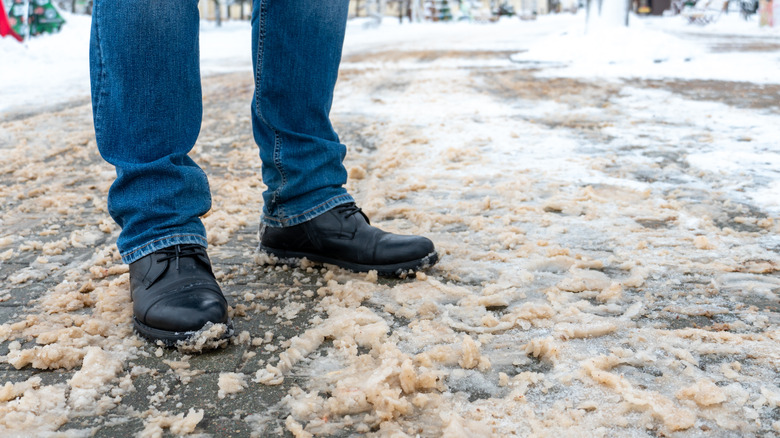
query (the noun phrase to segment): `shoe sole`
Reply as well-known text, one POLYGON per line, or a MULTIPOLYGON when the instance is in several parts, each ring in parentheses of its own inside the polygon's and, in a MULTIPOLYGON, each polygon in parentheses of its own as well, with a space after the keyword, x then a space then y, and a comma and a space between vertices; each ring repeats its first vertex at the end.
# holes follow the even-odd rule
POLYGON ((378 275, 386 277, 398 276, 402 276, 412 271, 418 271, 433 266, 438 260, 438 253, 435 251, 422 258, 418 259, 394 264, 382 265, 369 265, 349 262, 316 254, 283 250, 267 247, 261 244, 258 248, 259 251, 273 255, 283 262, 291 261, 299 261, 302 257, 314 262, 331 264, 355 272, 367 272, 373 270, 377 271, 378 275))
MULTIPOLYGON (((165 347, 180 347, 192 340, 201 332, 214 324, 210 323, 199 330, 189 331, 171 331, 154 328, 144 324, 134 317, 133 318, 134 328, 137 333, 144 338, 154 343, 159 341, 163 343, 165 347)), ((213 345, 209 344, 204 345, 204 349, 210 349, 215 348, 221 345, 222 341, 226 341, 233 337, 235 333, 233 326, 232 321, 228 320, 225 324, 228 328, 220 337, 211 340, 213 345)))

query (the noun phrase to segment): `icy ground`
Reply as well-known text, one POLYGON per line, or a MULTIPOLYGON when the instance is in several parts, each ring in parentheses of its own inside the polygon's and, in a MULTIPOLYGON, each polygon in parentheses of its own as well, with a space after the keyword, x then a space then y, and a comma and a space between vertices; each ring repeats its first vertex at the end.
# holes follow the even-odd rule
MULTIPOLYGON (((73 436, 159 436, 163 433, 250 436, 675 436, 772 436, 780 433, 780 267, 780 174, 780 34, 726 17, 708 28, 691 28, 673 18, 637 22, 634 32, 607 31, 581 36, 582 16, 552 16, 535 22, 402 26, 389 22, 376 30, 350 25, 333 114, 335 126, 348 148, 349 188, 376 224, 388 229, 431 236, 443 257, 434 269, 405 280, 387 280, 319 266, 283 267, 254 251, 262 184, 246 108, 253 89, 247 59, 235 52, 249 32, 235 23, 220 31, 203 26, 205 122, 193 155, 209 174, 215 206, 206 218, 212 257, 231 304, 239 336, 225 350, 193 356, 148 345, 132 335, 126 268, 112 246, 118 232, 103 205, 113 172, 97 155, 83 78, 63 61, 60 80, 73 86, 41 100, 33 89, 3 87, 0 111, 0 280, 0 384, 0 430, 4 436, 43 436, 55 430, 73 436), (625 50, 628 42, 644 41, 646 51, 625 50)), ((42 59, 0 43, 0 56, 26 68, 42 59)), ((71 42, 86 41, 74 28, 71 42)))

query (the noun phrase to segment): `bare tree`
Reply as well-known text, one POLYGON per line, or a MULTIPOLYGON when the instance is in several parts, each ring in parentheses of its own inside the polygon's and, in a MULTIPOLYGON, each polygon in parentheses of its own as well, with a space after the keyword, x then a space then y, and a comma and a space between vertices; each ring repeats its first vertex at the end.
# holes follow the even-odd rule
POLYGON ((219 28, 220 27, 222 23, 221 14, 221 4, 220 0, 214 0, 215 8, 215 16, 216 24, 219 28))

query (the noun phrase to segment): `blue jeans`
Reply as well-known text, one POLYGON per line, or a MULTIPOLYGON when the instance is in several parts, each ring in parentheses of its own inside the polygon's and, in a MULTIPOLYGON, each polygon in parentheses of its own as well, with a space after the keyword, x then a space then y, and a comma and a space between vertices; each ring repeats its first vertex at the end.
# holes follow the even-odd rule
MULTIPOLYGON (((93 8, 90 60, 93 112, 97 144, 102 157, 116 168, 117 177, 108 194, 108 211, 122 229, 117 243, 124 262, 129 263, 160 249, 173 245, 192 243, 207 246, 206 231, 199 218, 212 207, 207 176, 188 155, 200 132, 202 113, 198 36, 200 23, 196 0, 95 0, 93 8)), ((255 91, 251 105, 253 133, 261 154, 263 180, 266 186, 262 219, 266 225, 279 227, 297 225, 342 204, 354 201, 344 188, 348 175, 343 165, 346 149, 333 129, 329 117, 346 26, 349 0, 255 0, 252 19, 252 57, 255 75, 255 91)))

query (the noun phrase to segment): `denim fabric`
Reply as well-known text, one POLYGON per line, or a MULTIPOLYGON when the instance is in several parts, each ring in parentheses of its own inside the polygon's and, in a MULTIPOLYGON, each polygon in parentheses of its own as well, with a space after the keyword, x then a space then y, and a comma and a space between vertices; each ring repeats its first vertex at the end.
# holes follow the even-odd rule
POLYGON ((254 137, 260 148, 263 181, 269 188, 264 194, 263 222, 270 226, 292 226, 306 221, 338 205, 354 201, 343 187, 347 180, 347 173, 342 163, 346 153, 346 147, 340 143, 329 118, 342 50, 348 11, 349 0, 255 0, 253 4, 252 25, 252 46, 256 88, 252 103, 252 121, 254 137))
MULTIPOLYGON (((95 0, 93 10, 90 56, 93 113, 98 149, 105 160, 115 166, 117 175, 108 195, 108 211, 122 229, 117 243, 124 262, 130 263, 161 248, 184 243, 207 245, 205 228, 199 218, 212 207, 206 175, 188 155, 199 135, 202 115, 198 36, 200 23, 196 0, 95 0)), ((347 174, 342 163, 346 152, 329 122, 329 116, 344 35, 349 0, 255 0, 252 22, 252 51, 257 89, 252 100, 253 131, 263 162, 263 179, 267 187, 262 221, 271 226, 290 226, 306 221, 338 205, 353 201, 343 187, 347 174)))

